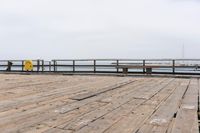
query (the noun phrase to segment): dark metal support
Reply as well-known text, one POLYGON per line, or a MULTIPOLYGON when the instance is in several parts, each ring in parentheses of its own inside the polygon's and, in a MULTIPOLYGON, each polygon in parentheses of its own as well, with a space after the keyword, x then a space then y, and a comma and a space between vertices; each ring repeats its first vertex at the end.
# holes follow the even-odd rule
POLYGON ((51 61, 49 61, 49 70, 51 73, 51 61))
POLYGON ((116 67, 117 65, 116 69, 117 67, 117 74, 119 71, 119 67, 118 69, 119 64, 119 60, 117 60, 116 67))
POLYGON ((57 72, 57 66, 58 68, 57 62, 56 60, 55 65, 55 69, 57 72))
POLYGON ((56 71, 56 62, 57 61, 53 60, 53 64, 54 72, 56 71))
POLYGON ((44 60, 42 60, 42 72, 44 72, 44 60))
POLYGON ((40 70, 40 60, 37 60, 37 72, 41 71, 40 70))
POLYGON ((94 60, 94 73, 96 73, 96 60, 94 60))
POLYGON ((173 60, 172 63, 173 67, 172 65, 173 74, 175 74, 175 60, 173 60))
POLYGON ((146 63, 145 62, 147 61, 143 60, 143 73, 145 73, 145 67, 146 63))
POLYGON ((75 60, 73 60, 73 72, 75 72, 75 60))
POLYGON ((22 68, 21 66, 22 69, 22 73, 24 70, 24 61, 22 59, 22 68))

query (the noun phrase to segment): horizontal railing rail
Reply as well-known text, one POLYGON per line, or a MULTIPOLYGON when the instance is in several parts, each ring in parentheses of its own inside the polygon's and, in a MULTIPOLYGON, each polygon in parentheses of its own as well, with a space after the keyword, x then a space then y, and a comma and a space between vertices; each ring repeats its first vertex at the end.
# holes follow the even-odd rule
MULTIPOLYGON (((30 72, 61 72, 80 73, 84 72, 91 73, 122 73, 122 71, 119 66, 128 65, 141 66, 148 66, 155 65, 160 67, 158 68, 151 68, 153 69, 153 73, 162 74, 185 74, 200 75, 200 59, 56 59, 49 61, 39 59, 37 60, 32 60, 33 64, 33 70, 30 72)), ((8 71, 7 67, 8 67, 9 63, 7 62, 12 62, 11 70, 10 68, 9 72, 25 72, 24 68, 24 64, 25 60, 0 60, 0 72, 4 72, 8 71)), ((129 69, 129 73, 146 73, 146 70, 144 68, 134 68, 134 67, 129 69)))

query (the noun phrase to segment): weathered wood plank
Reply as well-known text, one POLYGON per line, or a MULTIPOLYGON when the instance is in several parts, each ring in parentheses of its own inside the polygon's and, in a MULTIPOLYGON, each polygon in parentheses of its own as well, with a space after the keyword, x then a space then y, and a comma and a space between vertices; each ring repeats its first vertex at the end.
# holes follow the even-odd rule
MULTIPOLYGON (((26 106, 29 104, 39 103, 46 100, 47 101, 50 99, 61 97, 65 95, 68 95, 69 98, 71 95, 75 95, 86 91, 82 89, 94 88, 98 88, 99 86, 103 86, 109 84, 105 81, 99 81, 97 82, 92 82, 80 83, 73 86, 65 87, 61 87, 51 90, 45 91, 41 91, 38 93, 34 94, 30 96, 30 95, 25 96, 9 100, 0 101, 0 113, 3 112, 4 112, 10 109, 17 109, 21 107, 26 106)), ((46 88, 45 86, 44 88, 46 88)), ((109 80, 108 81, 109 83, 109 80)))
MULTIPOLYGON (((71 133, 73 132, 69 130, 57 129, 59 128, 55 128, 48 130, 42 133, 71 133)), ((35 133, 34 131, 33 133, 35 133)), ((27 131, 27 133, 28 133, 28 132, 27 131)))
POLYGON ((197 79, 192 79, 188 88, 187 87, 190 79, 156 78, 146 78, 99 76, 100 77, 86 76, 63 76, 21 75, 0 75, 0 131, 4 133, 13 133, 17 132, 24 133, 49 133, 60 132, 69 133, 73 132, 82 133, 112 133, 130 133, 135 132, 139 133, 152 132, 165 132, 169 133, 182 132, 197 132, 197 107, 198 87, 197 79), (159 122, 157 118, 161 118, 159 122))
MULTIPOLYGON (((76 120, 79 116, 80 117, 88 112, 93 111, 90 109, 87 110, 83 109, 85 106, 90 104, 90 102, 98 101, 104 103, 108 104, 109 103, 113 103, 114 99, 118 99, 116 98, 121 97, 124 95, 126 95, 134 90, 138 90, 143 86, 145 81, 146 81, 146 83, 154 82, 157 83, 154 79, 152 82, 152 79, 147 79, 149 80, 144 80, 143 82, 139 81, 134 82, 133 86, 132 84, 131 86, 130 84, 120 89, 116 89, 105 93, 105 94, 97 96, 97 97, 89 99, 92 100, 84 106, 83 106, 68 113, 60 114, 54 117, 51 117, 51 119, 47 119, 43 122, 39 124, 45 125, 49 125, 43 128, 54 127, 56 127, 63 123, 67 124, 65 123, 69 122, 69 124, 72 120, 76 120), (72 114, 74 115, 71 115, 72 114)), ((33 126, 31 127, 37 127, 37 125, 33 126)), ((98 108, 94 109, 97 110, 98 108)), ((56 110, 59 111, 59 110, 60 109, 56 110)), ((27 129, 30 130, 30 129, 31 128, 27 129)), ((100 109, 100 106, 99 107, 100 109)))
MULTIPOLYGON (((50 105, 48 104, 44 106, 36 108, 37 109, 31 109, 33 110, 23 112, 17 115, 15 114, 10 116, 4 117, 6 118, 1 118, 2 122, 0 122, 5 124, 1 125, 0 123, 1 126, 6 127, 5 125, 6 121, 10 121, 12 123, 9 125, 13 125, 11 124, 15 122, 13 121, 22 121, 22 124, 25 118, 29 119, 31 118, 35 120, 36 121, 33 121, 27 122, 22 125, 21 123, 19 127, 18 125, 17 128, 20 128, 20 126, 25 126, 32 123, 38 122, 44 119, 48 119, 51 115, 52 113, 52 116, 58 115, 56 114, 58 113, 53 111, 56 110, 52 108, 58 108, 56 107, 66 105, 66 102, 58 102, 60 101, 56 102, 50 105), (45 110, 48 110, 46 113, 45 110), (57 102, 58 104, 58 105, 56 104, 57 102), (49 111, 52 110, 52 112, 49 111), (38 117, 35 117, 36 116, 38 117), (6 120, 3 120, 4 119, 6 120)), ((104 104, 106 103, 101 103, 104 104)))
MULTIPOLYGON (((123 97, 120 97, 116 99, 113 99, 114 103, 113 101, 112 104, 109 104, 105 107, 103 107, 95 111, 85 115, 79 118, 67 125, 63 127, 64 126, 60 126, 58 127, 71 130, 75 130, 76 131, 92 122, 97 121, 95 120, 99 119, 105 115, 115 110, 121 106, 127 103, 133 99, 135 99, 135 96, 139 94, 134 93, 137 91, 134 91, 128 94, 123 97), (87 120, 87 122, 83 121, 86 120, 87 120)), ((166 85, 166 83, 170 82, 171 81, 167 81, 163 83, 162 84, 162 80, 159 82, 154 83, 154 86, 151 86, 147 88, 150 90, 155 90, 157 91, 153 91, 148 95, 153 95, 162 88, 166 85)), ((144 102, 145 100, 143 98, 143 93, 140 94, 142 98, 141 99, 137 99, 136 98, 135 103, 140 104, 144 102)), ((140 90, 146 90, 147 87, 143 88, 140 88, 140 90)))
POLYGON ((178 85, 178 83, 174 82, 170 82, 170 84, 167 84, 164 88, 160 89, 157 93, 155 91, 155 95, 153 95, 150 99, 146 100, 143 104, 138 107, 133 109, 126 114, 124 114, 121 118, 119 117, 121 112, 120 111, 118 115, 113 115, 111 114, 104 117, 105 118, 94 122, 86 127, 80 130, 79 132, 88 132, 93 131, 97 133, 103 132, 108 133, 112 132, 115 133, 119 133, 124 132, 124 133, 128 132, 133 133, 131 132, 136 132, 139 127, 150 114, 151 116, 151 114, 161 102, 165 100, 166 97, 168 97, 178 85))
POLYGON ((138 133, 149 133, 158 132, 162 133, 167 131, 169 125, 174 116, 177 112, 180 105, 183 97, 186 91, 189 84, 189 82, 185 82, 181 84, 174 92, 155 112, 145 123, 138 131, 138 133))
POLYGON ((120 87, 122 87, 129 84, 134 82, 134 80, 128 80, 130 81, 126 81, 119 83, 115 84, 111 86, 106 87, 96 91, 82 94, 75 96, 70 99, 75 100, 76 100, 80 101, 85 99, 93 97, 106 92, 109 91, 116 89, 120 87))
POLYGON ((174 133, 199 133, 198 122, 198 113, 197 115, 198 107, 198 84, 197 79, 193 79, 191 82, 189 87, 184 97, 179 110, 178 110, 176 118, 171 132, 174 133))

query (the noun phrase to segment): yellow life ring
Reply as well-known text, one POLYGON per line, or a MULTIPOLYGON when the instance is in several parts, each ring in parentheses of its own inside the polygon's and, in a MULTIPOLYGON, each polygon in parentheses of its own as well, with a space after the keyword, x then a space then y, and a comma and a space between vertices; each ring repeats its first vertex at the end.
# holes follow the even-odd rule
POLYGON ((32 71, 33 69, 33 62, 30 60, 26 60, 24 63, 24 70, 27 71, 32 71))

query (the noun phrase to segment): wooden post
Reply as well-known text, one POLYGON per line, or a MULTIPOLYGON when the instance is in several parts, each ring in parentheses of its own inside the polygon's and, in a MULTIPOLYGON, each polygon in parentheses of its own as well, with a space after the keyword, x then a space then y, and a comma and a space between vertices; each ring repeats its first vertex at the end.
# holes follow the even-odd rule
POLYGON ((117 60, 117 65, 116 63, 117 69, 117 74, 119 71, 119 67, 118 69, 119 64, 119 60, 117 60))
POLYGON ((22 59, 22 73, 24 70, 24 61, 22 59))
POLYGON ((49 61, 49 72, 51 72, 51 61, 49 61))
POLYGON ((143 73, 145 73, 145 67, 146 63, 145 65, 145 60, 143 60, 143 73))
POLYGON ((44 72, 44 60, 42 60, 42 72, 44 72))
POLYGON ((175 60, 173 60, 172 63, 173 67, 172 65, 173 74, 175 74, 175 60))
POLYGON ((55 69, 57 72, 57 66, 58 68, 57 62, 56 60, 55 63, 55 69))
POLYGON ((56 70, 56 61, 54 59, 53 61, 54 73, 56 70))
POLYGON ((96 60, 94 60, 94 73, 96 73, 96 60))
POLYGON ((40 60, 37 60, 37 72, 41 71, 40 70, 40 60))
POLYGON ((75 72, 75 60, 73 60, 73 72, 75 72))

